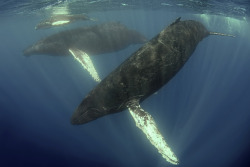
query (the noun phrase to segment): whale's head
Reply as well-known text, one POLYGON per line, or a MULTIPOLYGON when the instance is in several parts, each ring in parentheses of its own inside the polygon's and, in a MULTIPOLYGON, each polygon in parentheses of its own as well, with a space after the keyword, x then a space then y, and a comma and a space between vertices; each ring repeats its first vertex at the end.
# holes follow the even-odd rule
POLYGON ((81 108, 81 110, 76 110, 73 114, 71 118, 71 124, 76 125, 84 124, 89 122, 98 118, 102 116, 101 112, 97 109, 95 108, 91 108, 83 107, 85 108, 81 108), (101 116, 100 115, 101 113, 101 116))
POLYGON ((130 30, 130 33, 129 34, 131 38, 133 44, 140 44, 148 42, 148 40, 145 36, 138 32, 134 30, 130 30))
POLYGON ((42 54, 51 55, 65 55, 69 54, 67 47, 64 42, 58 41, 51 41, 44 39, 46 40, 41 40, 25 49, 23 52, 24 56, 39 55, 44 55, 42 54))
POLYGON ((23 51, 23 53, 25 56, 29 56, 37 54, 41 54, 43 52, 40 52, 46 48, 46 46, 43 46, 45 45, 41 43, 43 42, 39 42, 35 44, 34 44, 31 46, 30 46, 23 51))
MULTIPOLYGON (((80 104, 72 115, 71 120, 71 124, 76 125, 84 124, 94 120, 107 114, 109 113, 104 109, 106 108, 99 107, 99 103, 95 101, 95 99, 90 98, 92 97, 88 97, 84 99, 81 104, 80 104)), ((100 103, 102 103, 101 100, 100 103)))
POLYGON ((103 80, 99 85, 86 96, 76 109, 72 115, 71 120, 71 124, 76 125, 84 124, 102 117, 106 115, 112 114, 123 111, 123 110, 127 108, 126 105, 127 100, 124 100, 123 93, 119 92, 120 87, 116 88, 118 87, 113 88, 113 86, 107 87, 102 85, 103 80))

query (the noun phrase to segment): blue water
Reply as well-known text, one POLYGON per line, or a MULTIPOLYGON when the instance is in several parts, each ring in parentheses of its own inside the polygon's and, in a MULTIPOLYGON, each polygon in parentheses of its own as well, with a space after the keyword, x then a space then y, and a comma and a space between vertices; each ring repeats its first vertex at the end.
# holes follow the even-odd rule
MULTIPOLYGON (((109 1, 35 1, 0 1, 0 35, 1 39, 0 48, 0 167, 7 167, 45 167, 49 166, 58 167, 68 166, 72 167, 83 166, 125 167, 129 166, 138 167, 153 167, 174 166, 165 161, 136 126, 128 111, 106 116, 86 124, 78 126, 70 125, 70 118, 73 112, 82 100, 96 85, 93 80, 71 56, 65 57, 56 57, 45 55, 26 57, 22 55, 23 49, 40 39, 54 33, 67 29, 109 21, 118 21, 142 33, 149 39, 153 37, 178 17, 182 16, 182 20, 191 19, 202 22, 208 30, 236 35, 236 38, 217 36, 210 36, 200 42, 192 56, 181 70, 167 85, 144 101, 141 106, 153 116, 161 132, 179 159, 181 167, 232 167, 236 166, 245 167, 249 165, 250 141, 250 35, 249 31, 250 25, 250 5, 248 1, 216 1, 135 1, 125 1, 121 2, 109 1), (55 7, 64 5, 68 5, 71 13, 86 13, 91 17, 98 19, 98 22, 77 22, 63 27, 41 30, 34 30, 36 24, 49 16, 55 7)), ((92 57, 94 63, 102 79, 106 76, 142 45, 133 45, 121 51, 92 57)))

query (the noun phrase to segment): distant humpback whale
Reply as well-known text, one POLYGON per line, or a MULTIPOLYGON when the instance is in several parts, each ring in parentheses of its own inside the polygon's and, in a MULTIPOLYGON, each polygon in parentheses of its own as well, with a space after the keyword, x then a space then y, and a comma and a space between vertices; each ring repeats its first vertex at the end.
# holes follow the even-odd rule
POLYGON ((120 112, 128 108, 138 127, 143 130, 149 140, 158 150, 167 161, 173 164, 178 164, 178 159, 167 144, 161 135, 151 115, 142 109, 139 104, 148 97, 157 91, 175 76, 195 50, 196 47, 201 40, 211 34, 220 35, 225 35, 227 34, 213 33, 208 31, 201 23, 192 20, 182 21, 181 22, 179 17, 175 22, 163 30, 155 37, 134 53, 95 87, 84 99, 73 114, 71 120, 71 124, 83 124, 101 117, 105 115, 120 112))
POLYGON ((73 55, 82 65, 85 69, 89 71, 92 76, 96 81, 100 81, 99 77, 95 70, 93 65, 88 55, 95 55, 113 52, 123 49, 132 44, 143 43, 147 41, 145 37, 140 33, 134 30, 128 29, 125 25, 115 22, 103 23, 105 24, 96 25, 88 27, 83 27, 70 30, 63 31, 53 35, 47 37, 41 40, 24 50, 24 55, 28 56, 38 54, 57 55, 61 56, 66 55, 73 55))
POLYGON ((35 26, 36 31, 37 30, 39 29, 50 28, 52 27, 65 25, 76 21, 83 20, 90 20, 94 21, 94 19, 90 18, 85 15, 81 14, 72 15, 64 14, 57 14, 59 15, 54 15, 52 16, 48 19, 42 21, 35 26))

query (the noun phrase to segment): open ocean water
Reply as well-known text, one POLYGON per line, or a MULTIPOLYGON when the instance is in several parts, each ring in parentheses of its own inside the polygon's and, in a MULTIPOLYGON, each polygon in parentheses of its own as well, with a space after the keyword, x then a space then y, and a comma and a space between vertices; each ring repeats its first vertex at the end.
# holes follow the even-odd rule
MULTIPOLYGON (((0 167, 127 167, 155 167, 176 166, 166 162, 145 136, 135 125, 134 121, 127 110, 116 114, 108 115, 83 125, 76 126, 70 124, 70 119, 73 112, 83 99, 97 84, 72 56, 59 56, 37 55, 29 57, 23 56, 23 50, 38 40, 49 35, 68 29, 102 23, 109 21, 118 21, 127 26, 140 32, 150 39, 180 16, 184 20, 190 19, 199 21, 205 25, 208 30, 235 35, 235 38, 222 36, 209 36, 200 42, 192 56, 185 65, 173 79, 155 94, 146 99, 141 106, 153 116, 162 134, 180 161, 179 167, 246 167, 250 165, 250 33, 250 2, 246 0, 226 0, 222 1, 212 0, 203 1, 193 0, 126 0, 99 0, 95 1, 87 0, 38 0, 34 1, 28 0, 0 0, 0 7, 0 167), (46 18, 50 17, 52 13, 66 11, 71 14, 85 13, 97 21, 79 21, 65 26, 39 30, 34 29, 35 25, 46 18)), ((106 76, 143 44, 136 44, 120 51, 91 57, 102 79, 106 76)))

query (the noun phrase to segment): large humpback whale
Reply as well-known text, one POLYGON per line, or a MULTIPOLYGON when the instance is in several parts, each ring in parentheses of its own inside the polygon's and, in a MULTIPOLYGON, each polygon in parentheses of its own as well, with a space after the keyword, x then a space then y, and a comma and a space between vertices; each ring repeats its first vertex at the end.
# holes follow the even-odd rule
POLYGON ((226 35, 222 34, 209 32, 201 23, 192 20, 182 21, 181 22, 179 17, 175 22, 163 30, 155 37, 134 53, 103 80, 89 93, 81 103, 73 114, 71 120, 71 124, 83 124, 101 117, 105 115, 120 112, 128 108, 135 121, 137 126, 145 133, 150 141, 158 150, 166 160, 173 164, 178 164, 178 159, 164 140, 159 131, 151 115, 142 109, 139 104, 148 97, 157 91, 175 76, 192 54, 200 41, 204 38, 211 34, 218 35, 226 35))
POLYGON ((102 24, 87 27, 83 27, 70 30, 63 31, 52 35, 40 40, 31 46, 24 50, 24 55, 28 56, 33 55, 41 54, 56 55, 62 56, 63 55, 70 55, 69 48, 76 48, 81 50, 85 52, 90 55, 94 55, 106 53, 113 52, 123 49, 132 44, 145 43, 146 39, 143 35, 138 32, 134 30, 129 29, 125 26, 117 22, 110 22, 102 24))
POLYGON ((31 46, 24 50, 23 54, 27 56, 34 55, 42 54, 51 55, 57 55, 61 56, 66 55, 73 55, 91 74, 95 80, 100 80, 98 76, 96 76, 94 67, 88 55, 96 55, 106 53, 114 52, 123 49, 132 44, 145 43, 146 39, 143 35, 138 32, 134 30, 128 29, 125 25, 116 22, 103 23, 105 24, 96 25, 88 27, 83 27, 70 30, 63 31, 40 40, 31 46))

